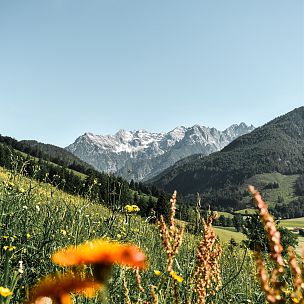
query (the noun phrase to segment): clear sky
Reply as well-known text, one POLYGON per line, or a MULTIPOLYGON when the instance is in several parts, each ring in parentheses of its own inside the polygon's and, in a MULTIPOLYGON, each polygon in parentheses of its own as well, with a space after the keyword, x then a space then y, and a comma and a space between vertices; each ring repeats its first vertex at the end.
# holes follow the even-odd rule
POLYGON ((66 147, 83 133, 112 134, 122 128, 129 130, 142 129, 155 132, 168 131, 179 125, 189 126, 197 124, 224 129, 234 123, 244 122, 258 126, 276 117, 304 104, 304 0, 298 0, 82 0, 0 0, 0 133, 20 139, 33 139, 66 147))

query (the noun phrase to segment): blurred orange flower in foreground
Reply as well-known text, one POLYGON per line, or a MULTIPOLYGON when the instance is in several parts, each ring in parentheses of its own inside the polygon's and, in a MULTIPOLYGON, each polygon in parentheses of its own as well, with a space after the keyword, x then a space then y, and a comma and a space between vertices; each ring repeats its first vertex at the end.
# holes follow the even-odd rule
POLYGON ((75 246, 71 246, 65 249, 61 249, 52 255, 52 259, 53 263, 63 266, 71 266, 83 264, 95 264, 106 265, 110 266, 115 263, 132 267, 145 268, 146 266, 146 258, 142 251, 137 247, 133 245, 127 244, 122 244, 118 242, 101 239, 98 240, 90 241, 80 245, 76 247, 75 246))
POLYGON ((101 284, 93 280, 86 279, 82 279, 71 275, 61 276, 51 276, 47 277, 42 280, 31 290, 30 297, 28 303, 43 304, 49 303, 64 304, 71 304, 72 302, 70 295, 70 293, 82 294, 87 297, 91 297, 95 295, 96 291, 101 288, 101 284))

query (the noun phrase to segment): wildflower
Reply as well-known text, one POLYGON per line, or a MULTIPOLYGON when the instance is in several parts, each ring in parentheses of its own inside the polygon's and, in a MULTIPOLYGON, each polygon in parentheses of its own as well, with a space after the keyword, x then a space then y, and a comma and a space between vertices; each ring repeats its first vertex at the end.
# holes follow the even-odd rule
POLYGON ((27 232, 26 236, 28 239, 32 236, 28 233, 27 232))
POLYGON ((16 185, 12 182, 9 182, 8 185, 10 187, 14 187, 16 185))
POLYGON ((269 303, 287 303, 289 298, 294 303, 304 303, 303 294, 304 285, 303 276, 303 264, 299 267, 295 254, 291 248, 288 249, 288 253, 289 259, 288 263, 291 271, 293 282, 292 289, 287 289, 282 277, 286 271, 286 262, 281 255, 283 248, 280 241, 280 234, 275 225, 273 217, 269 214, 267 205, 263 200, 260 194, 255 190, 253 186, 249 186, 249 190, 252 194, 259 210, 260 217, 268 237, 270 250, 270 257, 274 263, 274 267, 268 273, 264 260, 259 252, 256 252, 256 256, 258 268, 258 273, 261 284, 261 287, 265 294, 269 303))
MULTIPOLYGON (((206 304, 207 290, 211 290, 210 295, 211 295, 221 287, 221 276, 219 266, 219 259, 222 252, 222 248, 217 240, 216 235, 212 227, 212 222, 216 215, 210 214, 207 220, 208 221, 202 220, 203 228, 203 235, 201 240, 198 246, 196 256, 196 263, 195 267, 194 272, 191 279, 191 285, 196 282, 196 287, 194 290, 198 297, 198 304, 206 304)), ((187 302, 190 303, 191 299, 187 302)))
POLYGON ((140 208, 136 205, 131 205, 132 209, 133 207, 133 212, 139 212, 140 210, 140 208))
POLYGON ((140 210, 140 208, 136 205, 126 205, 124 208, 127 213, 139 212, 140 210))
POLYGON ((141 278, 139 270, 139 268, 136 268, 135 271, 135 275, 137 286, 140 292, 144 292, 144 289, 141 283, 141 278))
POLYGON ((13 294, 11 290, 10 292, 10 289, 2 286, 0 286, 0 295, 3 297, 7 297, 12 295, 13 294))
POLYGON ((170 206, 169 224, 169 228, 167 225, 162 215, 160 216, 160 220, 158 224, 160 232, 160 236, 167 255, 167 270, 169 273, 172 271, 173 259, 177 254, 182 242, 184 230, 185 226, 178 228, 175 221, 176 199, 176 192, 175 190, 170 200, 171 208, 170 206))
POLYGON ((52 261, 56 264, 63 266, 70 266, 84 264, 94 264, 111 265, 114 263, 135 267, 144 268, 146 265, 146 259, 144 254, 140 251, 138 247, 128 244, 122 244, 118 242, 112 241, 108 241, 103 239, 99 239, 82 244, 77 247, 73 246, 60 250, 53 254, 52 261))
POLYGON ((161 271, 157 270, 154 270, 154 274, 157 276, 160 276, 161 275, 161 271))
POLYGON ((18 271, 21 275, 22 274, 24 273, 24 269, 23 262, 22 260, 19 261, 19 266, 18 271))
POLYGON ((25 190, 23 188, 19 188, 19 193, 21 193, 21 194, 25 193, 25 190))
POLYGON ((5 246, 2 248, 6 251, 12 251, 17 248, 14 246, 5 246))
POLYGON ((151 284, 151 289, 152 303, 154 304, 158 304, 158 298, 156 292, 155 293, 156 286, 152 285, 151 284))
POLYGON ((178 274, 174 271, 171 271, 170 274, 173 279, 180 283, 184 282, 183 281, 183 278, 181 276, 177 275, 178 274))
POLYGON ((13 182, 11 182, 3 181, 3 185, 9 190, 13 190, 13 189, 15 185, 13 182))
POLYGON ((68 276, 47 277, 41 281, 31 290, 30 294, 30 298, 28 303, 48 303, 47 299, 51 299, 53 302, 61 304, 71 304, 72 302, 70 297, 70 293, 73 293, 85 295, 86 297, 90 297, 94 296, 96 292, 101 286, 100 284, 93 280, 87 279, 82 279, 78 277, 70 275, 66 275, 68 276))
POLYGON ((42 297, 38 298, 35 302, 35 304, 52 304, 52 299, 48 297, 42 297))

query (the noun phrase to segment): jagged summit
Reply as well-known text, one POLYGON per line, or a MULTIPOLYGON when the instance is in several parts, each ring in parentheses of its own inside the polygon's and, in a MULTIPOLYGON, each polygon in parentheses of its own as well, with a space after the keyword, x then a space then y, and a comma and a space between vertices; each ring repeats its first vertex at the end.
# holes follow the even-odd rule
POLYGON ((221 149, 239 136, 247 133, 255 129, 252 125, 248 127, 244 122, 239 124, 235 124, 223 131, 203 126, 197 124, 191 127, 179 126, 166 133, 153 133, 142 129, 133 131, 129 131, 122 129, 117 132, 113 135, 98 135, 88 132, 77 138, 75 142, 65 148, 77 156, 95 167, 99 171, 113 172, 123 176, 124 178, 139 180, 150 178, 172 165, 177 161, 188 156, 199 153, 206 155, 221 149))

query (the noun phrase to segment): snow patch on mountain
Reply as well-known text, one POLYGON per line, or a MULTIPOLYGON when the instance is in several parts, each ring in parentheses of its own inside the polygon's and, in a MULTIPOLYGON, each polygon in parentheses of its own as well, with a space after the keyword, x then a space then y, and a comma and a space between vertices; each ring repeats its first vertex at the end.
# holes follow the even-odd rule
POLYGON ((188 156, 199 153, 206 155, 220 150, 236 138, 253 130, 254 126, 248 126, 244 123, 235 124, 223 131, 203 126, 197 125, 190 127, 179 126, 167 133, 152 133, 145 130, 128 131, 124 130, 120 130, 113 135, 96 135, 91 133, 87 133, 77 138, 75 142, 67 147, 66 149, 85 161, 92 165, 99 171, 112 172, 123 176, 128 179, 143 180, 154 176, 172 165, 177 161, 188 156))

